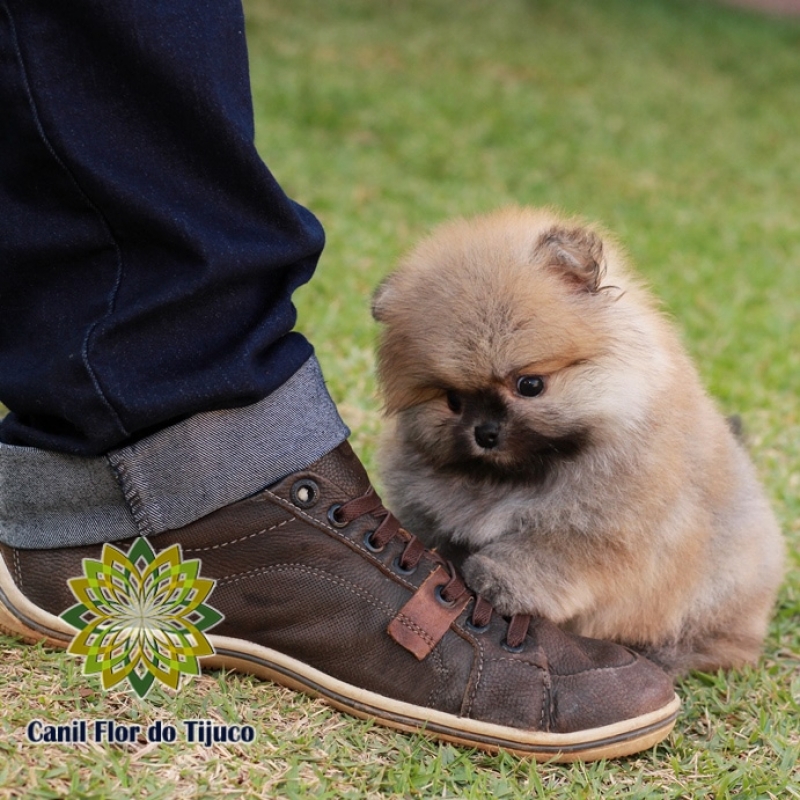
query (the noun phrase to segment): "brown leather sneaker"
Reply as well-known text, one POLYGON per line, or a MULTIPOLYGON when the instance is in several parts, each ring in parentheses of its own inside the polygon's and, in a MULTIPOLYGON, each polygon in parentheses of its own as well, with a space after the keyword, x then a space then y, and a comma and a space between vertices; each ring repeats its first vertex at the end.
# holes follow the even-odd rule
MULTIPOLYGON (((670 679, 658 667, 625 647, 566 634, 543 619, 499 617, 486 601, 470 592, 451 566, 402 529, 381 504, 347 442, 305 470, 292 475, 256 495, 219 510, 183 528, 148 538, 156 552, 179 542, 184 557, 202 559, 201 575, 218 580, 209 602, 226 617, 208 636, 217 651, 204 664, 238 669, 320 697, 342 710, 404 731, 424 731, 445 740, 493 751, 501 748, 543 760, 563 761, 617 757, 640 751, 663 739, 673 727, 679 707, 670 679)), ((66 647, 76 632, 57 616, 75 603, 66 580, 83 574, 82 558, 100 558, 101 545, 53 550, 16 550, 2 545, 0 563, 0 628, 28 640, 66 647)))

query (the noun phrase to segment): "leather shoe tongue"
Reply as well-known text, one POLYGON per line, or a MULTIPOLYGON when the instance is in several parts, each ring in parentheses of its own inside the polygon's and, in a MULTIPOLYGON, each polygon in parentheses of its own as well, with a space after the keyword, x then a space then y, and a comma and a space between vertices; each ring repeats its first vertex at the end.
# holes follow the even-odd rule
POLYGON ((361 496, 369 489, 370 483, 367 473, 348 442, 344 441, 343 443, 310 466, 309 470, 337 485, 345 496, 349 498, 361 496))

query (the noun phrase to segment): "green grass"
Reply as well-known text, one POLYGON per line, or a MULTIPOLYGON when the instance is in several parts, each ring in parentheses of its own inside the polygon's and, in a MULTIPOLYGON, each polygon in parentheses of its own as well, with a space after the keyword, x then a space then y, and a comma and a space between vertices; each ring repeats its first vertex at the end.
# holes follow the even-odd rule
POLYGON ((508 755, 490 756, 391 732, 339 715, 319 703, 245 677, 206 675, 175 697, 143 701, 102 690, 80 675, 79 662, 64 655, 0 640, 0 797, 367 797, 746 798, 800 798, 800 311, 800 22, 771 19, 694 0, 425 0, 332 0, 249 0, 246 4, 259 149, 289 193, 317 213, 328 231, 328 245, 315 279, 297 295, 301 327, 314 342, 333 394, 354 432, 353 443, 374 471, 374 443, 381 424, 373 374, 376 328, 369 316, 369 293, 405 249, 440 220, 509 203, 551 204, 600 222, 617 233, 680 327, 710 389, 726 411, 743 415, 757 467, 767 486, 790 546, 789 570, 760 667, 724 676, 693 675, 678 685, 685 707, 672 736, 655 750, 621 762, 543 767, 508 755), (51 721, 109 716, 132 721, 206 716, 257 725, 258 741, 247 747, 103 747, 32 746, 23 741, 24 725, 34 716, 51 721))

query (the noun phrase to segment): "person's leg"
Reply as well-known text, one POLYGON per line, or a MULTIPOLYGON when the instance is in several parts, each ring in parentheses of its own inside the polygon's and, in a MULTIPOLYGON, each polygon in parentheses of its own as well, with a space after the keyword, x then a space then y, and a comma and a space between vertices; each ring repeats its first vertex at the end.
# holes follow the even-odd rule
POLYGON ((0 307, 0 398, 12 411, 0 427, 2 442, 82 455, 98 455, 197 412, 254 404, 285 383, 313 354, 308 341, 291 330, 296 319, 290 293, 311 276, 323 245, 323 229, 310 213, 288 199, 256 153, 242 11, 238 0, 172 0, 166 3, 90 0, 4 0, 0 5, 0 307))
POLYGON ((256 153, 242 10, 238 0, 173 0, 169 3, 36 0, 0 1, 0 281, 0 398, 11 410, 0 426, 3 540, 21 547, 54 547, 100 541, 181 526, 311 463, 341 442, 348 433, 327 393, 309 343, 295 331, 291 292, 311 276, 323 244, 323 230, 311 213, 289 200, 256 153), (127 498, 136 498, 136 519, 116 504, 120 480, 127 498))
POLYGON ((104 541, 128 548, 143 534, 157 553, 176 544, 217 582, 210 602, 225 618, 211 633, 215 664, 236 667, 322 696, 338 707, 404 729, 423 729, 453 741, 565 760, 627 755, 661 740, 673 725, 678 705, 669 677, 627 648, 568 635, 543 620, 502 619, 468 589, 451 565, 427 550, 382 507, 354 453, 305 340, 288 332, 294 321, 290 291, 310 275, 322 243, 314 218, 285 198, 254 153, 240 12, 220 0, 159 2, 0 0, 0 96, 13 113, 3 117, 8 144, 1 156, 0 218, 8 217, 9 242, 0 252, 0 396, 12 409, 0 436, 0 629, 28 640, 67 646, 77 632, 59 616, 74 603, 67 581, 82 574, 84 559, 99 559, 104 541))

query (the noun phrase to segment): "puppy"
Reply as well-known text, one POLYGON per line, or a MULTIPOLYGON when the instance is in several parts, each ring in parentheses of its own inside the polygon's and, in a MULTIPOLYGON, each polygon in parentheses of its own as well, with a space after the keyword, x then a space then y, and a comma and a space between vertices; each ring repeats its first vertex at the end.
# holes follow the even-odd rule
POLYGON ((674 330, 642 283, 631 275, 619 246, 593 229, 545 210, 511 208, 485 216, 448 223, 419 245, 376 290, 372 314, 383 326, 378 355, 378 374, 389 422, 379 456, 388 502, 404 525, 449 556, 458 556, 467 581, 503 614, 525 613, 544 616, 576 633, 635 646, 673 673, 734 667, 757 660, 782 575, 783 549, 780 532, 745 450, 703 389, 695 369, 674 330))

